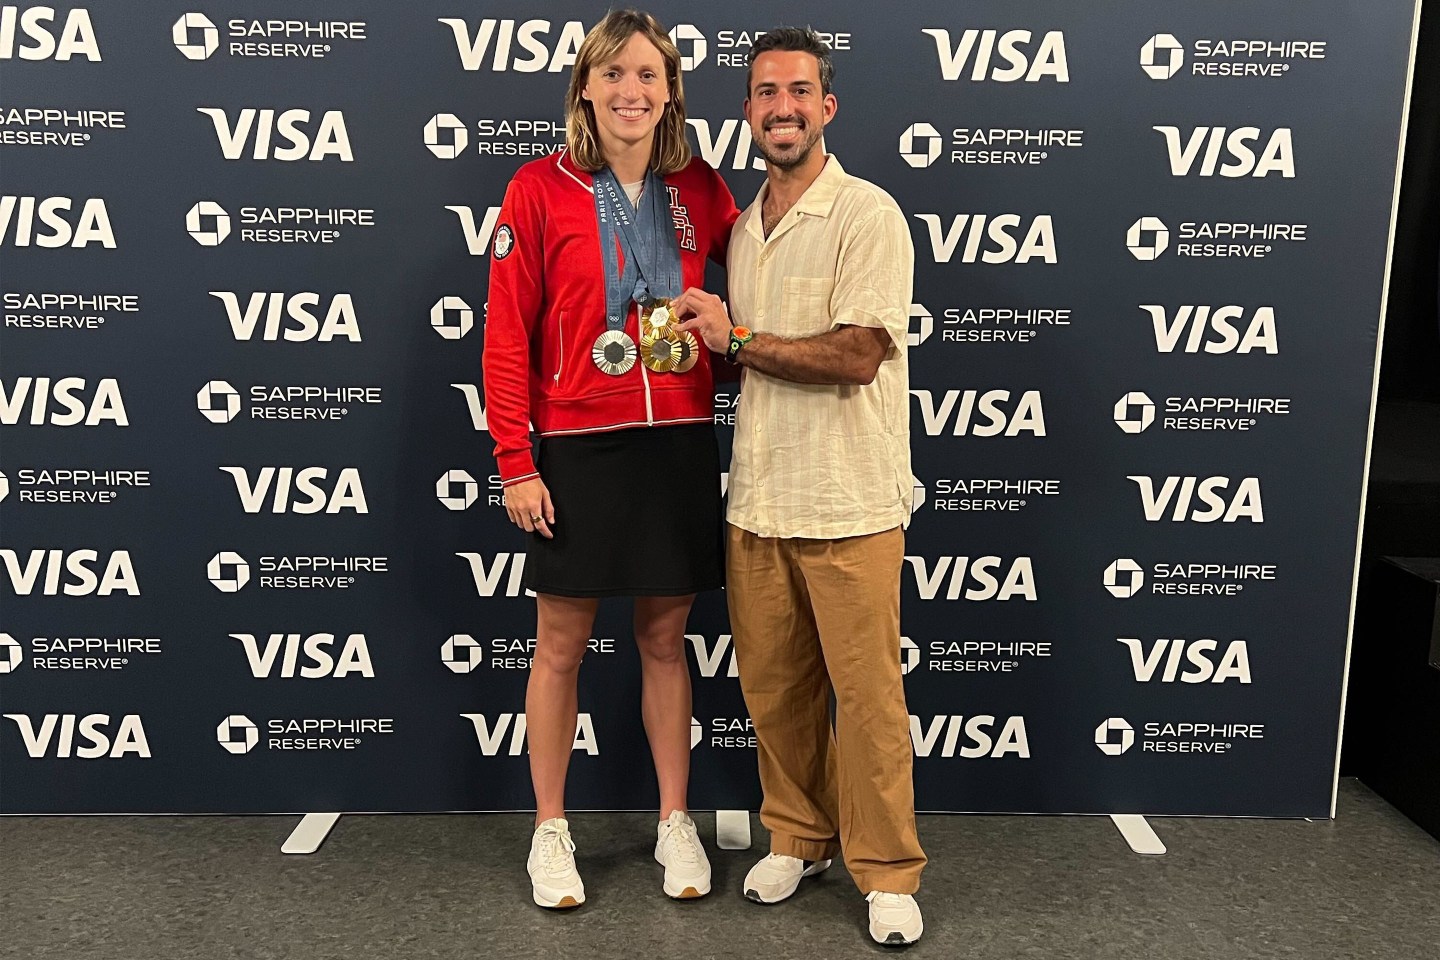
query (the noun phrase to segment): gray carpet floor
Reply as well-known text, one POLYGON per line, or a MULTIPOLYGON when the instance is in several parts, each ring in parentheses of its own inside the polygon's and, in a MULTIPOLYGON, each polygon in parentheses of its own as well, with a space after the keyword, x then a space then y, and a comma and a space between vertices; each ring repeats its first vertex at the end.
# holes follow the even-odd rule
MULTIPOLYGON (((516 815, 345 816, 317 855, 285 858, 278 851, 295 817, 0 818, 0 957, 28 960, 123 960, 315 958, 423 960, 427 958, 821 958, 895 954, 868 941, 863 900, 838 864, 783 904, 764 908, 742 900, 738 886, 751 862, 767 848, 757 821, 755 848, 737 852, 713 849, 713 815, 699 814, 715 873, 715 891, 702 901, 672 903, 660 892, 660 869, 652 860, 654 816, 577 814, 572 826, 590 901, 578 911, 550 914, 531 905, 524 866, 530 818, 516 815)), ((1109 960, 1256 960, 1260 958, 1416 960, 1440 959, 1440 845, 1356 781, 1344 781, 1334 822, 1182 819, 1152 820, 1170 853, 1149 859, 1133 854, 1106 818, 926 816, 920 833, 931 859, 920 896, 926 919, 926 938, 904 954, 917 958, 1105 958, 1109 960)))

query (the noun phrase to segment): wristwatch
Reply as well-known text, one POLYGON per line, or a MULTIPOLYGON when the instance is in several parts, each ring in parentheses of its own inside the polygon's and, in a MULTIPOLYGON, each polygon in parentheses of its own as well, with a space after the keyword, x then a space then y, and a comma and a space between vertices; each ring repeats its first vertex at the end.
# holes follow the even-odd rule
POLYGON ((726 361, 733 364, 738 363, 737 356, 741 348, 753 338, 754 334, 749 328, 742 325, 732 326, 730 334, 729 343, 725 356, 726 361))

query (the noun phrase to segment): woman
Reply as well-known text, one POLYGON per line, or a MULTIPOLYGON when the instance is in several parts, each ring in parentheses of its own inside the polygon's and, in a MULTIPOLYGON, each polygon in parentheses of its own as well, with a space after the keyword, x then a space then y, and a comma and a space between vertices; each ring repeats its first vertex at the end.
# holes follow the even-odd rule
POLYGON ((601 596, 635 596, 634 627, 642 665, 642 712, 661 793, 656 859, 665 867, 664 892, 675 899, 703 896, 710 890, 710 867, 687 809, 691 695, 683 632, 695 593, 723 585, 722 527, 709 350, 673 330, 665 303, 688 287, 703 285, 706 257, 721 263, 737 207, 716 171, 689 155, 679 54, 654 17, 628 9, 609 13, 587 36, 577 55, 566 101, 567 150, 520 167, 507 189, 494 237, 483 366, 488 418, 510 519, 530 535, 524 579, 537 598, 537 640, 526 699, 531 772, 538 814, 528 865, 536 904, 554 909, 579 906, 585 897, 565 816, 564 784, 576 729, 578 672, 601 596), (540 435, 538 458, 532 460, 529 425, 540 435))

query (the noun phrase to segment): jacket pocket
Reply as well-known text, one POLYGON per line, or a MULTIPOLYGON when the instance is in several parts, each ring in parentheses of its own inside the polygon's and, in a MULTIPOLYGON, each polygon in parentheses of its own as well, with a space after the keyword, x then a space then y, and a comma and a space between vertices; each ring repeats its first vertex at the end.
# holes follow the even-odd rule
POLYGON ((565 338, 566 324, 566 312, 562 310, 557 314, 557 331, 552 350, 548 350, 547 362, 551 368, 551 376, 550 393, 558 392, 562 385, 562 379, 566 371, 567 364, 566 359, 567 343, 565 338))

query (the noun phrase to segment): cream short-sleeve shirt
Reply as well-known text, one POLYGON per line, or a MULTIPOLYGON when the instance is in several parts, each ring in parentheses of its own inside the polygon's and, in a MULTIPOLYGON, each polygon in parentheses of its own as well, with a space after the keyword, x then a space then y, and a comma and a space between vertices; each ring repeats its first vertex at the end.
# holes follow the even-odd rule
POLYGON ((761 223, 766 186, 734 225, 728 255, 729 306, 734 323, 788 338, 815 336, 845 325, 883 328, 890 336, 890 347, 873 383, 862 385, 825 385, 793 383, 746 368, 737 412, 729 486, 728 522, 762 537, 833 539, 877 532, 908 524, 914 483, 910 465, 907 339, 913 282, 914 249, 903 213, 884 189, 847 174, 832 154, 818 177, 766 239, 761 223))

